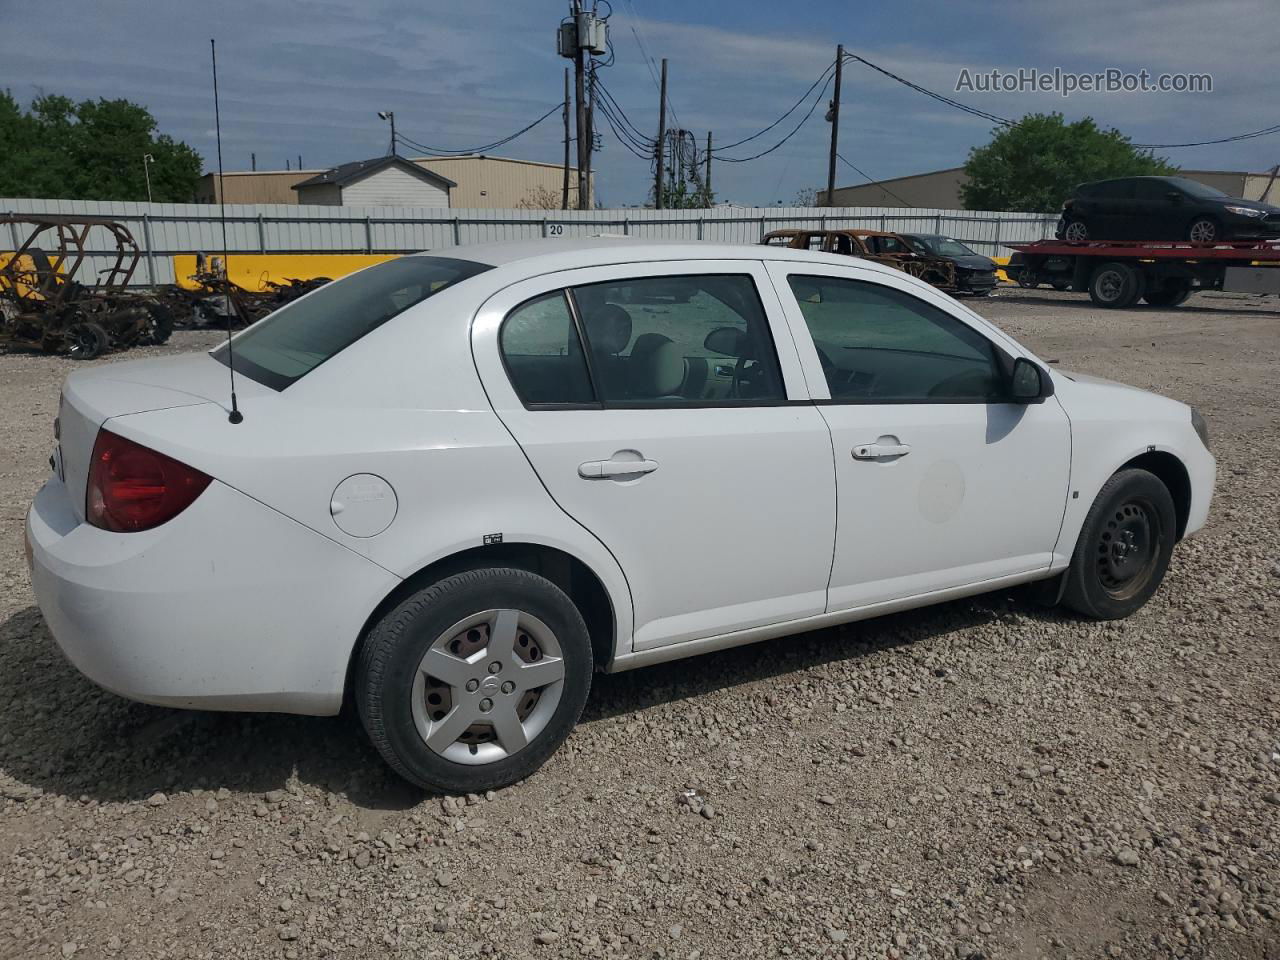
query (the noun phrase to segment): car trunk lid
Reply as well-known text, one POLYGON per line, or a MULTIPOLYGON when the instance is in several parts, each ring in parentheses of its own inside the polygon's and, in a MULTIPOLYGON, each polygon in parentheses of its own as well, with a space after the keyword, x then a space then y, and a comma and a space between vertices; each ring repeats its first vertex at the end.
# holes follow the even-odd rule
MULTIPOLYGON (((102 425, 114 417, 162 409, 211 403, 229 404, 229 382, 227 368, 204 353, 173 357, 113 363, 75 372, 67 380, 63 388, 55 431, 57 446, 54 463, 55 469, 67 487, 77 518, 84 519, 85 492, 94 443, 102 425)), ((266 388, 237 376, 237 393, 242 403, 254 395, 272 393, 266 388)))

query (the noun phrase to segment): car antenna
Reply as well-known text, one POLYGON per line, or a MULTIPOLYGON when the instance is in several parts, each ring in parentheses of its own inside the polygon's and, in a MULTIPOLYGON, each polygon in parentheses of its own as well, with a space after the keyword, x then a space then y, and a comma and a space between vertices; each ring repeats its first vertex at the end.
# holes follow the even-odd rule
MULTIPOLYGON (((225 282, 230 284, 228 261, 228 248, 225 203, 225 192, 221 145, 219 100, 218 93, 215 39, 211 38, 211 52, 215 114, 215 130, 218 167, 218 192, 223 251, 222 268, 225 282)), ((230 380, 230 396, 231 408, 227 420, 233 424, 240 424, 244 418, 238 407, 235 389, 234 356, 232 345, 232 320, 230 315, 227 319, 227 355, 230 380)))

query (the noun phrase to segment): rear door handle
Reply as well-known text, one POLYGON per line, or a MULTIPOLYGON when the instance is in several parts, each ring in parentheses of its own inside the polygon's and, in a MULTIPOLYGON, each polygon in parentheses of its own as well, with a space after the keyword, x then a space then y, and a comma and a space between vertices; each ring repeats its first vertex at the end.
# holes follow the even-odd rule
POLYGON ((609 460, 584 462, 578 468, 579 476, 585 479, 608 479, 641 475, 651 473, 657 469, 659 465, 657 461, 647 459, 637 460, 609 460))
POLYGON ((877 442, 856 445, 852 451, 853 458, 860 460, 873 460, 889 457, 901 457, 910 453, 911 448, 908 444, 894 443, 884 443, 877 442))

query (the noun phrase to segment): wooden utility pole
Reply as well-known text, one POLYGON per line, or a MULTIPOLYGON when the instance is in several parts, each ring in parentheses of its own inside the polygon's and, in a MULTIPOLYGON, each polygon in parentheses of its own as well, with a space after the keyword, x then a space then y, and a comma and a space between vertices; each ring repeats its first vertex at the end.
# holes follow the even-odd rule
POLYGON ((711 176, 712 144, 712 134, 710 129, 707 134, 707 138, 705 160, 705 174, 704 189, 707 206, 710 207, 712 203, 711 176))
POLYGON ((843 44, 837 46, 834 82, 834 94, 830 113, 831 131, 829 165, 826 198, 826 206, 834 206, 834 196, 838 142, 839 111, 840 107, 842 68, 844 56, 843 44))
POLYGON ((663 186, 665 155, 666 122, 667 84, 667 58, 662 58, 661 66, 659 124, 656 146, 655 209, 663 209, 663 186))
POLYGON ((563 111, 564 145, 563 178, 562 186, 561 209, 565 210, 569 209, 570 174, 570 143, 571 139, 570 124, 570 86, 569 69, 565 67, 564 76, 564 102, 563 111))
POLYGON ((578 171, 577 175, 578 195, 578 209, 587 210, 590 204, 588 170, 591 139, 588 127, 588 120, 584 86, 585 74, 584 51, 577 28, 582 24, 582 0, 573 0, 573 11, 575 26, 575 45, 574 58, 578 171))

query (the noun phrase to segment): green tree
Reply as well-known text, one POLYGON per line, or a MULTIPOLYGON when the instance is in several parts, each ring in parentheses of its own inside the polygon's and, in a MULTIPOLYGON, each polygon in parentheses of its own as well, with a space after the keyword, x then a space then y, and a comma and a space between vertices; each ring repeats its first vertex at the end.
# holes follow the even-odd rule
POLYGON ((1175 174, 1177 168, 1146 150, 1134 147, 1128 138, 1115 129, 1101 130, 1089 116, 1068 125, 1060 113, 1026 115, 1015 127, 998 128, 989 144, 971 149, 964 170, 968 182, 961 186, 961 199, 967 209, 1043 212, 1056 211, 1078 183, 1123 176, 1175 174))
POLYGON ((193 199, 202 166, 201 157, 189 145, 157 132, 157 123, 146 108, 122 99, 75 102, 58 94, 37 97, 25 112, 8 91, 0 92, 0 196, 100 200, 146 200, 147 194, 144 154, 154 158, 149 167, 152 199, 158 202, 187 202, 193 199))

